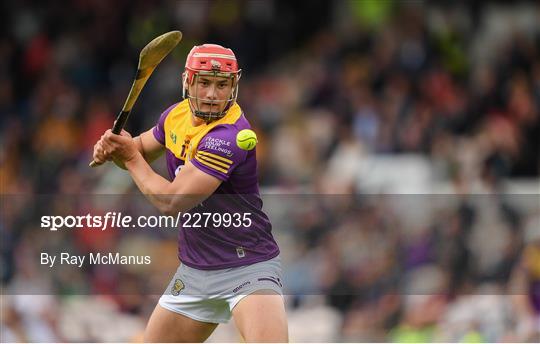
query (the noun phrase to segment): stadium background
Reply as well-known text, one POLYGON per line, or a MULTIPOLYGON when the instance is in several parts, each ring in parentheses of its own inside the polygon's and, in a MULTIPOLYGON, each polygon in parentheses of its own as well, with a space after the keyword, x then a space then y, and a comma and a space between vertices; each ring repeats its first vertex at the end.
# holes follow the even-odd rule
MULTIPOLYGON (((164 265, 175 265, 174 241, 154 235, 126 236, 113 232, 106 237, 65 238, 56 243, 25 214, 45 194, 52 203, 66 195, 108 194, 119 195, 138 193, 126 175, 112 166, 88 169, 92 147, 103 131, 109 128, 129 89, 140 48, 158 34, 178 28, 185 36, 179 48, 161 64, 143 91, 127 127, 134 135, 154 124, 162 110, 181 97, 180 76, 187 52, 193 45, 211 41, 234 49, 244 71, 238 100, 261 139, 258 148, 260 182, 284 258, 291 341, 489 341, 533 339, 527 318, 517 305, 526 288, 511 292, 511 281, 526 244, 540 237, 538 200, 540 157, 540 7, 532 1, 515 4, 458 1, 454 2, 342 1, 331 2, 231 1, 31 1, 9 1, 2 4, 0 56, 1 228, 1 341, 127 341, 138 337, 156 298, 119 292, 116 287, 127 279, 134 289, 148 280, 148 270, 121 275, 112 270, 91 273, 80 269, 63 276, 63 281, 35 273, 30 262, 46 245, 67 245, 71 251, 86 252, 102 245, 153 246, 164 265), (37 285, 39 295, 21 295, 17 288, 22 285, 37 285)), ((224 326, 211 338, 218 341, 238 339, 232 326, 224 326)), ((164 163, 157 162, 153 166, 164 174, 164 163)))

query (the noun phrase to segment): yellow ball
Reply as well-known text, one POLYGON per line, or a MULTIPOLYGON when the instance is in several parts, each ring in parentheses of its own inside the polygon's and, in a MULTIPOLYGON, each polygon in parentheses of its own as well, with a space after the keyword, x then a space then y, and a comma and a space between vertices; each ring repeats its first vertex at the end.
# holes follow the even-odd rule
POLYGON ((258 143, 257 138, 255 132, 249 129, 244 129, 240 131, 239 131, 236 137, 236 142, 238 147, 244 150, 252 150, 256 145, 258 143))

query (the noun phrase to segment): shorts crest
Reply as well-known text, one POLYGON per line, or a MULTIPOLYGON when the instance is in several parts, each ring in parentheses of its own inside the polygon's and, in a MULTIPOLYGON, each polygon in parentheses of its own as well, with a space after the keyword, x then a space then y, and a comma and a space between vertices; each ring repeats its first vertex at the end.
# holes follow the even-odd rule
POLYGON ((177 296, 179 295, 181 291, 185 288, 185 285, 182 280, 178 279, 176 279, 171 289, 171 291, 172 295, 177 296))

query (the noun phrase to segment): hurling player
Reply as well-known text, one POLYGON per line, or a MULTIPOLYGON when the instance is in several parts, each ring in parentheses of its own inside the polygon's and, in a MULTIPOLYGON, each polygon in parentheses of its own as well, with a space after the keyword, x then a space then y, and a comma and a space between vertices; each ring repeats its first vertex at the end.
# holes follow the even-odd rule
POLYGON ((236 102, 241 73, 233 50, 214 44, 205 44, 193 48, 188 55, 182 79, 184 100, 171 106, 163 112, 154 127, 133 139, 125 130, 119 136, 107 131, 94 147, 94 160, 99 164, 111 159, 119 166, 127 170, 140 190, 156 208, 166 214, 186 213, 194 214, 217 214, 218 221, 202 221, 202 228, 192 228, 191 224, 183 223, 179 233, 179 267, 151 316, 145 332, 145 340, 153 342, 203 342, 220 323, 227 322, 232 316, 244 340, 250 342, 266 341, 283 342, 288 340, 287 322, 282 294, 282 277, 279 249, 271 233, 271 225, 262 207, 257 178, 256 150, 241 150, 236 144, 236 135, 241 130, 251 127, 241 108, 236 102), (158 157, 165 153, 170 180, 165 179, 153 171, 149 164, 158 157))

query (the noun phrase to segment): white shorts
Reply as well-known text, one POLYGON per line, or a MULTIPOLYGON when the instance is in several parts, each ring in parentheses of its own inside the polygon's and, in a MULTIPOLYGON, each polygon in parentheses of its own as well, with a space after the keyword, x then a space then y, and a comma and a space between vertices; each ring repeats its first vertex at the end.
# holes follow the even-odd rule
POLYGON ((171 311, 181 314, 198 321, 214 323, 225 323, 230 320, 233 308, 246 296, 256 291, 269 290, 283 296, 282 287, 282 276, 281 261, 278 256, 267 261, 245 266, 218 270, 199 270, 181 264, 159 301, 160 306, 171 311))

